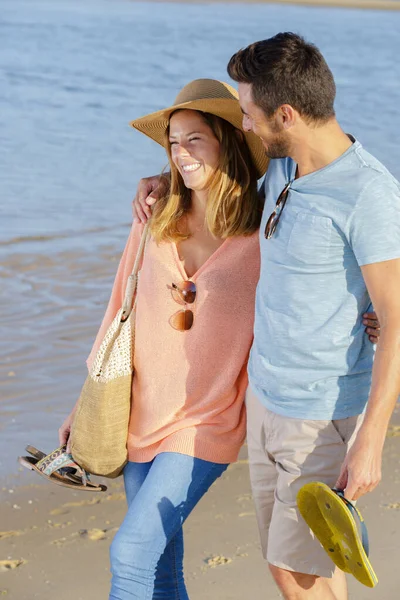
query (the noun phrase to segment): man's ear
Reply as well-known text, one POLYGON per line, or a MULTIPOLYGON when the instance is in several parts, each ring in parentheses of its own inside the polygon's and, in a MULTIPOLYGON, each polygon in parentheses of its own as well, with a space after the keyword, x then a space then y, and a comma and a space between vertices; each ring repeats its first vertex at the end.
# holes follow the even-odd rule
POLYGON ((283 128, 288 129, 294 125, 296 121, 297 113, 291 105, 287 104, 284 104, 279 107, 278 112, 278 117, 280 121, 283 128))

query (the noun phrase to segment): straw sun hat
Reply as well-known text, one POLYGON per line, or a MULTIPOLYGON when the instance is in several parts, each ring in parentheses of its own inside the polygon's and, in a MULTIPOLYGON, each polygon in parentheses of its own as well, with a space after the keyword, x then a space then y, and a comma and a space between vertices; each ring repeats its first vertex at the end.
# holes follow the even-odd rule
MULTIPOLYGON (((238 94, 235 89, 226 83, 211 79, 198 79, 189 83, 181 90, 172 106, 137 119, 131 122, 131 126, 143 133, 164 147, 165 141, 165 134, 171 114, 178 109, 190 109, 210 113, 228 121, 235 127, 242 131, 242 121, 243 117, 238 100, 238 94)), ((268 161, 261 140, 251 132, 243 132, 248 145, 259 177, 266 172, 268 161)))

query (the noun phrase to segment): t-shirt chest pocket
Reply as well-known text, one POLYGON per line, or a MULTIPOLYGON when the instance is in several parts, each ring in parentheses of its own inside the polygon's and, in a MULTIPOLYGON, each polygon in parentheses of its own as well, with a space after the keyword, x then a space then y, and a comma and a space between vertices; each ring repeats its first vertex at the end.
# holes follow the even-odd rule
POLYGON ((287 251, 289 254, 299 261, 311 264, 321 264, 327 261, 330 255, 330 251, 332 232, 332 222, 330 218, 318 216, 307 212, 298 212, 296 217, 289 236, 287 251))

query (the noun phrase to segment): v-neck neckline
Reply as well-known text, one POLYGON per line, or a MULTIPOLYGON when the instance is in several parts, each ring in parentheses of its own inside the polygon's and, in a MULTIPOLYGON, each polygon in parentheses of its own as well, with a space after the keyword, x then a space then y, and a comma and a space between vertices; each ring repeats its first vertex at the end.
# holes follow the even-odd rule
POLYGON ((188 280, 193 281, 199 277, 206 268, 218 257, 221 252, 232 238, 226 238, 223 242, 208 258, 192 276, 188 276, 185 269, 184 265, 179 256, 177 245, 175 242, 171 242, 172 250, 176 264, 184 280, 188 280))

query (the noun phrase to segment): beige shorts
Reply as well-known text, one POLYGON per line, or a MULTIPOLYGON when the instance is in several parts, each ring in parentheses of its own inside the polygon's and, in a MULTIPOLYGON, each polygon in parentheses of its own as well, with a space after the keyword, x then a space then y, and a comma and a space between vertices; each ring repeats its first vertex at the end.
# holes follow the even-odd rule
POLYGON ((249 388, 246 401, 247 407, 247 437, 251 483, 263 553, 269 563, 287 570, 327 577, 332 577, 335 566, 313 535, 299 513, 296 503, 296 496, 299 489, 306 483, 314 481, 321 481, 333 488, 335 484, 347 451, 353 442, 362 420, 362 415, 334 421, 304 420, 286 417, 273 413, 264 407, 249 388))

